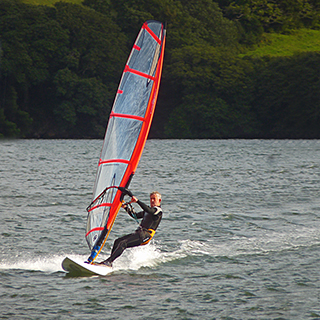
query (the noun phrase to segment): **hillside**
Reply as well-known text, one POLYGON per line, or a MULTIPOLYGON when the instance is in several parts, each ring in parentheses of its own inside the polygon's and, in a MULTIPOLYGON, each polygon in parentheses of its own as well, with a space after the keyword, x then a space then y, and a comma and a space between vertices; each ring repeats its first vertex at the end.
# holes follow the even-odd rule
POLYGON ((280 0, 244 0, 240 3, 229 0, 177 0, 173 1, 159 0, 72 0, 61 2, 53 0, 1 0, 0 5, 0 137, 49 138, 102 138, 122 70, 138 31, 145 20, 154 19, 167 22, 167 40, 163 74, 155 116, 150 134, 152 138, 320 138, 320 43, 320 7, 316 1, 280 0))
POLYGON ((298 30, 294 30, 289 34, 265 33, 263 34, 261 42, 253 47, 245 51, 245 53, 240 55, 242 57, 246 56, 259 57, 267 56, 271 57, 292 56, 298 54, 312 52, 320 52, 320 30, 304 29, 300 29, 298 30))
MULTIPOLYGON (((252 48, 250 45, 248 49, 243 49, 245 53, 240 54, 241 57, 247 56, 258 57, 268 56, 270 57, 291 56, 300 53, 320 51, 320 30, 301 28, 303 29, 292 29, 289 34, 285 34, 273 32, 262 32, 259 43, 254 45, 252 48)), ((51 6, 60 1, 77 4, 81 4, 85 0, 23 0, 24 3, 36 5, 46 5, 51 6)))

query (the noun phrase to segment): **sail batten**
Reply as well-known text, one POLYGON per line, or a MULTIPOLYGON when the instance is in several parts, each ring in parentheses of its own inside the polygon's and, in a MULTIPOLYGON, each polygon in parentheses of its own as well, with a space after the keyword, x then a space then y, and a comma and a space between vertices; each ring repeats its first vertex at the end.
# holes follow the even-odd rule
POLYGON ((145 121, 145 118, 144 117, 127 114, 124 114, 111 112, 110 117, 116 117, 125 118, 141 121, 145 121))
POLYGON ((163 23, 157 21, 149 20, 144 23, 137 37, 123 71, 110 116, 98 165, 91 204, 87 209, 88 213, 86 239, 92 254, 88 259, 91 263, 99 254, 107 239, 121 205, 121 193, 116 187, 128 187, 138 165, 150 128, 158 93, 163 64, 165 40, 165 29, 163 23))
POLYGON ((130 162, 129 160, 123 159, 116 159, 102 160, 100 159, 98 166, 99 164, 99 166, 103 164, 112 163, 124 163, 129 164, 130 162))
POLYGON ((95 228, 89 231, 86 235, 87 236, 92 232, 97 231, 101 231, 105 228, 101 227, 96 227, 98 228, 95 228))
POLYGON ((157 44, 161 44, 161 39, 160 41, 159 37, 156 36, 153 31, 149 28, 147 23, 145 23, 142 28, 146 29, 151 36, 159 43, 157 44))
MULTIPOLYGON (((89 212, 96 209, 100 207, 109 207, 113 204, 111 203, 104 203, 94 206, 87 211, 89 212)), ((96 228, 92 229, 94 230, 98 229, 96 228)))
POLYGON ((146 74, 144 73, 129 67, 130 66, 126 65, 124 72, 129 72, 142 77, 149 79, 154 81, 155 79, 155 77, 151 76, 152 75, 146 74))

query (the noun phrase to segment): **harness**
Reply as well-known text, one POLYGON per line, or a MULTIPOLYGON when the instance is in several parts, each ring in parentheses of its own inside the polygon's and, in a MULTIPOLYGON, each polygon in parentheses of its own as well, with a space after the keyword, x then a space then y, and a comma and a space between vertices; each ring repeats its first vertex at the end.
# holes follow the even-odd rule
POLYGON ((141 245, 145 245, 149 243, 153 237, 156 231, 152 229, 147 229, 149 230, 145 230, 150 234, 150 237, 146 239, 145 240, 141 245))

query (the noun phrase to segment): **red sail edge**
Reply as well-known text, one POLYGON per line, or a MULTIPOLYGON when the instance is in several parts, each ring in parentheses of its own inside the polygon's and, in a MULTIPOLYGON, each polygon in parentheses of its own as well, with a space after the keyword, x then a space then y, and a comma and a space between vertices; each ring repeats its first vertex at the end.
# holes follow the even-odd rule
MULTIPOLYGON (((155 77, 155 82, 151 92, 148 104, 145 115, 145 119, 142 125, 141 131, 130 161, 130 163, 120 185, 122 187, 126 186, 130 178, 135 172, 143 152, 144 148, 150 129, 152 121, 154 114, 156 104, 159 90, 163 64, 164 57, 165 39, 165 30, 162 30, 163 38, 161 48, 161 53, 159 58, 156 72, 155 77)), ((122 192, 118 191, 114 203, 120 202, 118 206, 111 208, 110 216, 114 216, 114 219, 109 219, 107 226, 108 230, 111 230, 117 214, 121 206, 120 197, 122 192), (115 209, 113 214, 112 209, 115 209)), ((162 29, 164 28, 162 24, 162 29)))
MULTIPOLYGON (((135 120, 142 121, 142 126, 135 147, 133 151, 127 168, 120 183, 119 187, 127 187, 129 184, 132 177, 135 172, 143 152, 144 147, 149 133, 155 109, 159 90, 163 64, 166 35, 166 31, 162 22, 161 27, 161 39, 159 38, 155 39, 160 46, 160 52, 154 77, 149 77, 154 83, 150 95, 144 117, 133 117, 135 120)), ((93 249, 89 261, 92 263, 100 253, 106 242, 122 204, 121 199, 121 192, 118 190, 110 207, 109 216, 105 228, 106 233, 103 242, 97 247, 93 249)), ((141 29, 145 29, 154 38, 155 36, 151 29, 149 29, 147 20, 141 29)), ((109 117, 123 117, 127 118, 129 116, 114 113, 112 112, 109 117)), ((122 73, 131 71, 127 65, 122 73)), ((121 94, 124 92, 119 88, 116 94, 121 94)), ((132 50, 138 48, 135 42, 132 50)), ((143 77, 145 75, 137 73, 143 77)))

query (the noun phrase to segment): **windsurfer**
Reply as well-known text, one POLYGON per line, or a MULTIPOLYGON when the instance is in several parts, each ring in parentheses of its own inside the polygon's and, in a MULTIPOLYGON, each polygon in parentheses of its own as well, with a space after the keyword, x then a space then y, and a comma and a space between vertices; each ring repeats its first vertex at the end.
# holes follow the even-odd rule
POLYGON ((112 262, 121 255, 126 248, 129 248, 147 244, 153 237, 162 217, 161 200, 161 194, 156 191, 150 194, 150 207, 138 199, 134 196, 131 197, 130 203, 136 203, 142 208, 142 212, 135 213, 132 207, 128 205, 122 205, 122 206, 132 218, 138 219, 142 219, 142 220, 137 230, 133 233, 124 236, 115 240, 111 253, 110 257, 104 261, 99 264, 101 264, 112 267, 112 262))

